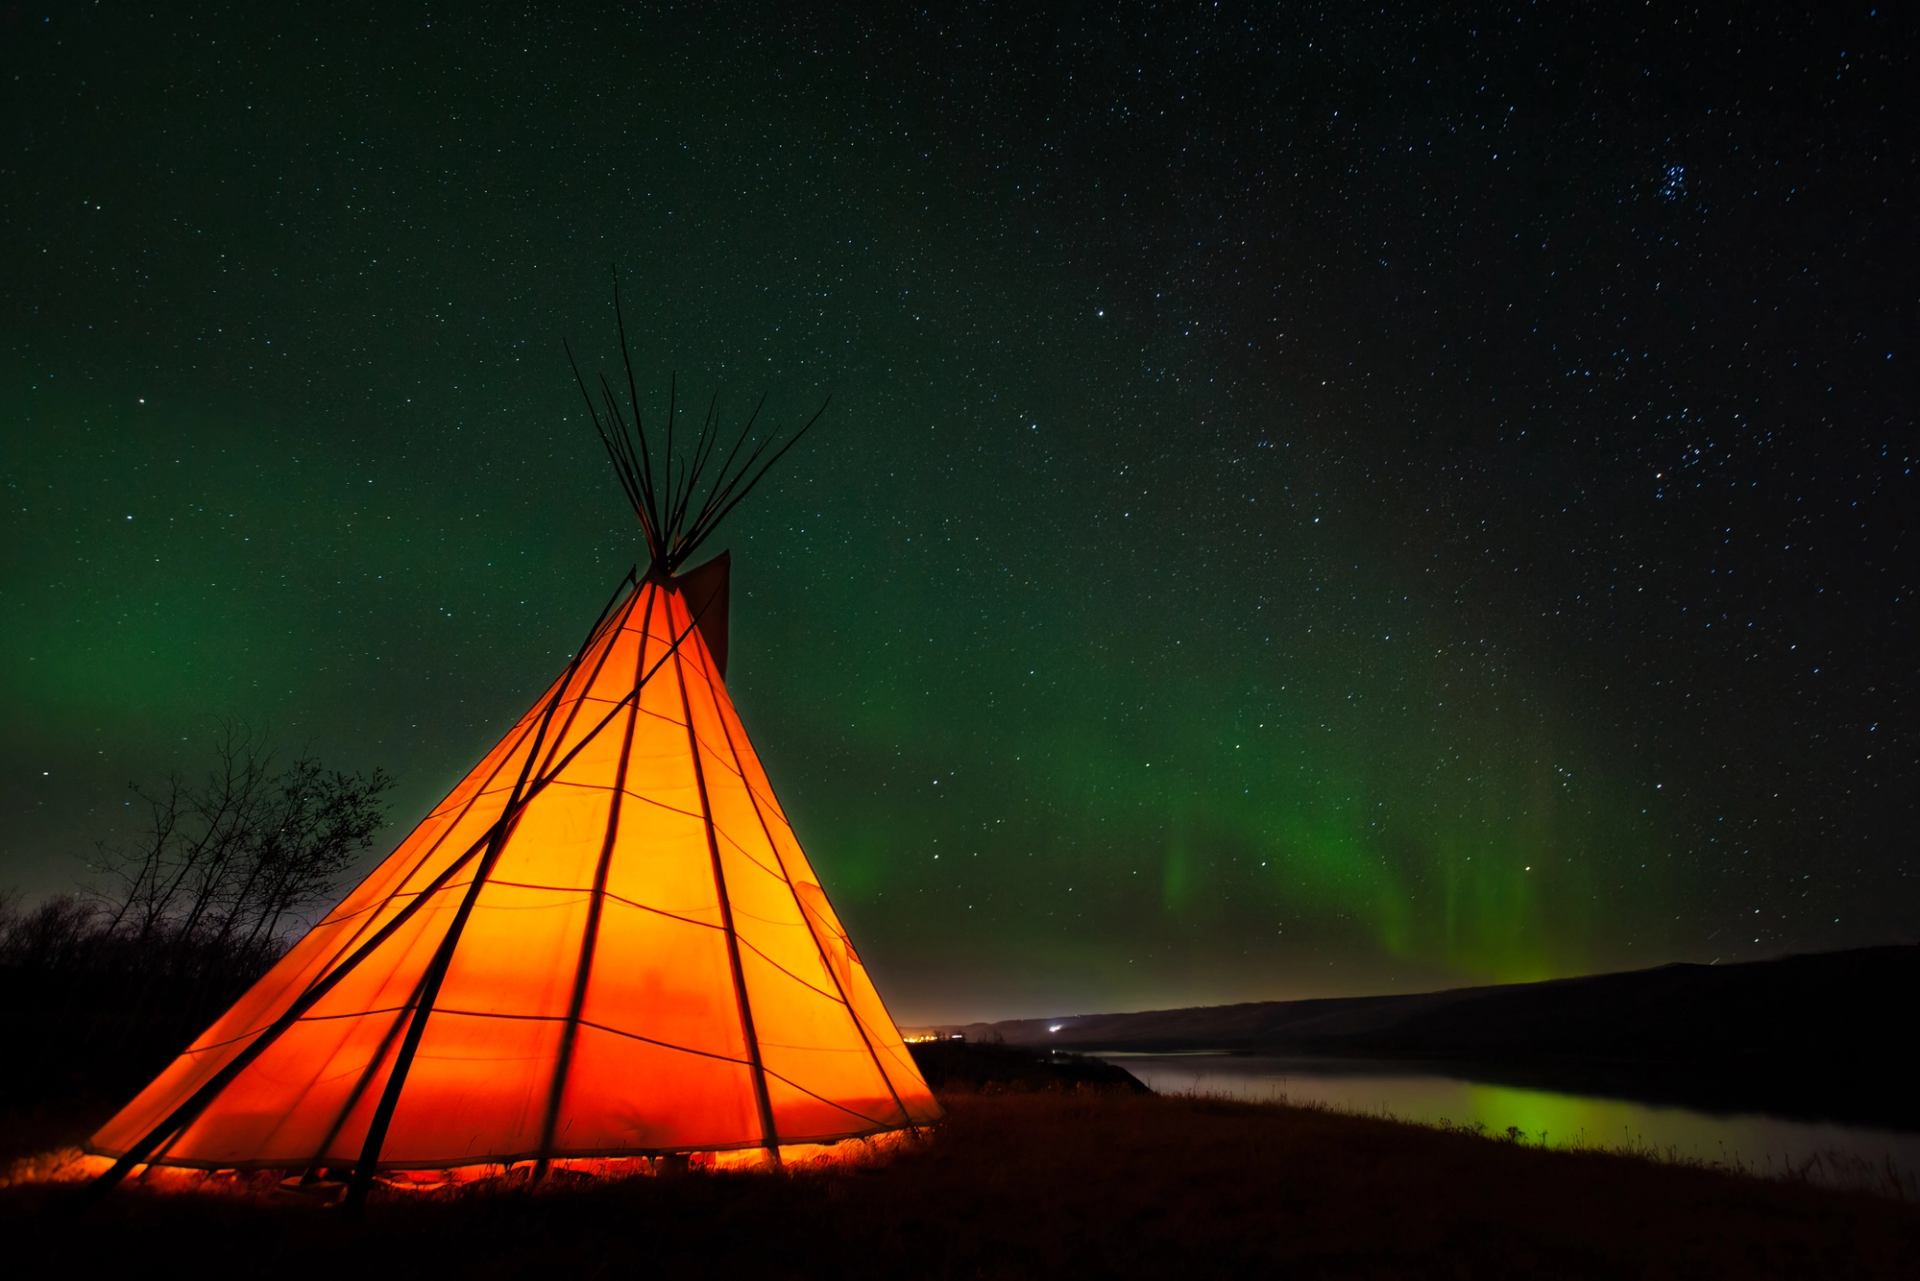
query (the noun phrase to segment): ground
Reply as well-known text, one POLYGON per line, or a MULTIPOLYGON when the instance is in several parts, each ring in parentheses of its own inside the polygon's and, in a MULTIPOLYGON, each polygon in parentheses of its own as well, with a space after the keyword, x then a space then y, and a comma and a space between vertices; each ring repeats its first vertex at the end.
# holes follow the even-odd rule
POLYGON ((431 1271, 472 1277, 672 1275, 740 1268, 741 1275, 948 1278, 1235 1275, 1307 1277, 1907 1277, 1920 1250, 1920 1207, 1900 1201, 1601 1154, 1570 1154, 1354 1116, 1280 1106, 1137 1095, 1120 1089, 997 1090, 946 1093, 949 1117, 930 1140, 882 1164, 771 1176, 696 1174, 536 1188, 485 1185, 448 1198, 378 1193, 360 1217, 273 1189, 186 1194, 125 1189, 85 1207, 71 1188, 26 1182, 0 1191, 0 1222, 17 1276, 78 1267, 90 1273, 239 1261, 279 1276, 431 1271))

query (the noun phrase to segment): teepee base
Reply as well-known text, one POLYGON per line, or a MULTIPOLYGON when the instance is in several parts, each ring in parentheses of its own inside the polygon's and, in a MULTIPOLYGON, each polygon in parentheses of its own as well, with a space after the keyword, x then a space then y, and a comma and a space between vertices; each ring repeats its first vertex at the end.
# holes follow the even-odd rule
MULTIPOLYGON (((823 1142, 712 1150, 555 1156, 542 1180, 536 1178, 537 1161, 533 1158, 469 1163, 430 1168, 382 1168, 374 1184, 392 1193, 413 1194, 453 1191, 477 1185, 514 1186, 541 1182, 557 1188, 629 1178, 668 1178, 704 1173, 766 1173, 883 1163, 928 1141, 930 1130, 918 1126, 823 1142)), ((292 1172, 282 1165, 228 1165, 216 1167, 172 1162, 155 1162, 138 1166, 128 1175, 131 1185, 154 1191, 172 1192, 261 1190, 266 1176, 278 1174, 275 1190, 326 1204, 341 1200, 353 1173, 350 1165, 292 1172)), ((112 1156, 85 1152, 59 1165, 48 1181, 71 1181, 94 1178, 112 1166, 112 1156)))

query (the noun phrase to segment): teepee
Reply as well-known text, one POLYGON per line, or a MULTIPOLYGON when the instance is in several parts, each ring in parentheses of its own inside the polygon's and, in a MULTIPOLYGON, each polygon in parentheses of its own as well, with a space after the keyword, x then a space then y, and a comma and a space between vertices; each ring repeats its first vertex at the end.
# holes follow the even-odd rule
POLYGON ((141 1164, 350 1172, 355 1196, 382 1170, 414 1170, 648 1155, 790 1148, 915 1127, 940 1113, 792 830, 725 687, 728 560, 724 554, 685 574, 679 569, 815 418, 766 456, 771 436, 754 446, 752 419, 716 468, 718 430, 711 407, 682 466, 675 467, 671 406, 662 440, 648 441, 628 364, 629 406, 621 407, 603 377, 587 406, 647 538, 648 570, 631 570, 567 668, 497 744, 387 857, 232 1007, 90 1140, 93 1153, 115 1158, 107 1184, 141 1164))

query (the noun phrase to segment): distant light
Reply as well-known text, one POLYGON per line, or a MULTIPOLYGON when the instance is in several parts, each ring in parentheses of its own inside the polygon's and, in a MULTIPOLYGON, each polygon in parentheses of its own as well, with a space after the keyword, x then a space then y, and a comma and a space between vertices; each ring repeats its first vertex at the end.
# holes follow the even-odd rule
POLYGON ((1063 1024, 1050 1024, 1047 1029, 1050 1034, 1060 1032, 1065 1025, 1063 1024))

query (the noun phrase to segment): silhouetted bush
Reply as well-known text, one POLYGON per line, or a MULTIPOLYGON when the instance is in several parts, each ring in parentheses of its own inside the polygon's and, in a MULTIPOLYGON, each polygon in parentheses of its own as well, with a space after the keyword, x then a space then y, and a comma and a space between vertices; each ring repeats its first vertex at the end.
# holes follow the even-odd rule
POLYGON ((228 727, 215 741, 213 766, 196 782, 174 775, 157 787, 133 787, 146 806, 147 820, 136 839, 100 848, 93 863, 94 885, 85 892, 55 896, 30 907, 0 903, 0 1008, 16 1048, 0 1060, 0 1088, 45 1098, 133 1088, 156 1071, 266 970, 317 912, 332 904, 344 874, 382 826, 389 775, 333 772, 304 755, 283 765, 252 734, 228 727))

